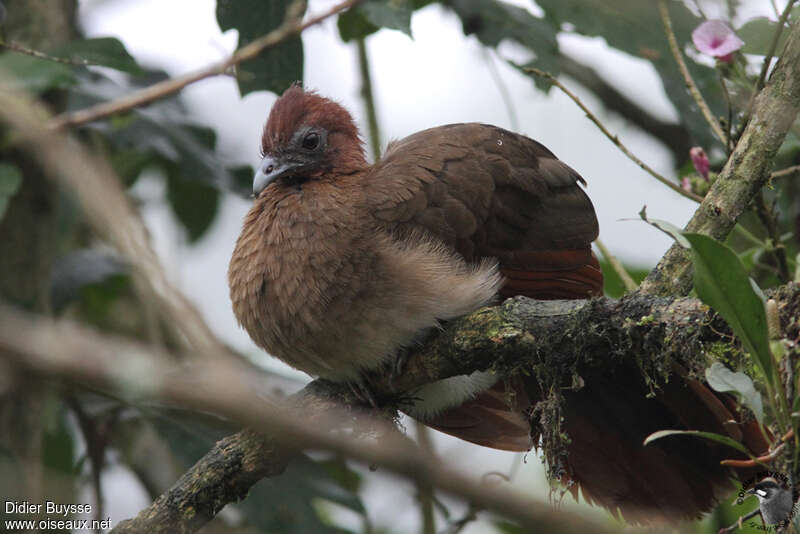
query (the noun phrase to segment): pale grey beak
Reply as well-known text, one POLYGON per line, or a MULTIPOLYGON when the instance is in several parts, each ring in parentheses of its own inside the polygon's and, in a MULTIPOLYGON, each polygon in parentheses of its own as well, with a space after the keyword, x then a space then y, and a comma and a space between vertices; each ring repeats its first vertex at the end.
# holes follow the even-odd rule
POLYGON ((298 165, 295 163, 283 163, 271 156, 265 156, 262 160, 255 174, 253 184, 253 194, 257 197, 270 183, 283 176, 290 174, 298 165))

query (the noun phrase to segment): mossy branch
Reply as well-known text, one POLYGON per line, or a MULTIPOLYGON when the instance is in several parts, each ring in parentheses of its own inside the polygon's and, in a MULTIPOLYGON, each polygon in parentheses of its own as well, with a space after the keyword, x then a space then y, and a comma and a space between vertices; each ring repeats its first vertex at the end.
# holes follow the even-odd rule
MULTIPOLYGON (((148 369, 161 379, 151 382, 143 396, 196 409, 216 411, 266 433, 247 429, 222 440, 166 492, 134 519, 119 524, 112 532, 195 532, 228 503, 244 499, 250 487, 263 477, 279 475, 297 451, 308 447, 328 449, 434 486, 515 520, 528 527, 558 532, 605 531, 531 501, 487 491, 416 452, 413 448, 385 442, 368 447, 351 437, 330 435, 327 431, 359 417, 351 410, 357 403, 348 387, 323 381, 314 381, 293 398, 304 416, 277 417, 268 403, 253 403, 252 385, 260 379, 250 371, 242 376, 227 361, 206 370, 201 365, 169 371, 170 359, 160 355, 146 356, 140 348, 68 324, 36 321, 0 306, 0 354, 19 366, 98 387, 119 388, 129 368, 148 369), (121 351, 130 365, 120 370, 118 360, 121 351)), ((618 366, 634 366, 650 384, 666 380, 676 364, 690 371, 701 371, 714 356, 741 354, 723 321, 697 299, 658 297, 634 293, 620 300, 601 298, 584 301, 535 301, 519 296, 496 307, 485 308, 456 321, 410 357, 404 373, 392 383, 387 376, 372 376, 373 388, 379 397, 389 398, 399 391, 411 392, 420 385, 455 375, 490 369, 507 378, 520 373, 536 378, 544 390, 554 386, 569 388, 575 373, 599 368, 608 373, 618 366)), ((785 329, 800 308, 800 287, 791 283, 774 293, 785 329)))

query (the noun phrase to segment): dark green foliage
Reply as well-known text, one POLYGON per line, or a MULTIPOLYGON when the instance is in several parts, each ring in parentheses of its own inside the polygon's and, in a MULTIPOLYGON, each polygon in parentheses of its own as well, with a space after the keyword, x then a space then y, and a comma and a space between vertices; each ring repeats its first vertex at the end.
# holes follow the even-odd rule
POLYGON ((732 250, 712 238, 700 234, 686 233, 684 235, 691 244, 694 269, 694 285, 699 298, 723 316, 745 348, 751 355, 769 381, 773 380, 774 372, 768 336, 763 294, 751 281, 741 263, 732 250))
POLYGON ((173 167, 167 176, 167 198, 174 213, 187 232, 189 240, 193 242, 200 238, 210 226, 216 215, 219 203, 219 192, 215 188, 196 180, 187 180, 182 177, 179 170, 173 167))
MULTIPOLYGON (((239 65, 236 72, 240 92, 243 96, 254 91, 265 90, 280 93, 294 82, 303 80, 303 48, 300 36, 293 38, 263 52, 255 59, 239 65)), ((277 28, 286 17, 286 11, 290 4, 291 0, 218 0, 216 10, 217 20, 222 30, 237 29, 239 36, 238 46, 241 47, 277 28)))
POLYGON ((353 39, 363 38, 383 28, 397 30, 411 36, 411 16, 414 8, 408 0, 370 0, 340 15, 338 19, 338 27, 342 40, 347 42, 353 39))
POLYGON ((129 279, 129 268, 115 256, 99 249, 80 249, 70 252, 57 260, 50 274, 50 303, 54 311, 58 313, 73 302, 84 299, 89 307, 90 315, 101 317, 108 312, 108 305, 128 287, 129 279))

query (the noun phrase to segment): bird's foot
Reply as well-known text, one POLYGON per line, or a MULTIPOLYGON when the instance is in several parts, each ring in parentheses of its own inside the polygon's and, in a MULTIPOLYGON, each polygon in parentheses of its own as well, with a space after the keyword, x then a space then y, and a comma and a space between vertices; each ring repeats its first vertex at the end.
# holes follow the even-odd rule
POLYGON ((391 367, 389 375, 389 386, 391 390, 395 390, 395 383, 403 373, 409 358, 409 348, 403 347, 398 350, 391 364, 391 367))
POLYGON ((374 394, 369 384, 361 378, 357 379, 359 380, 348 382, 349 389, 359 402, 366 404, 377 410, 378 404, 374 394))
POLYGON ((396 382, 404 372, 409 361, 412 353, 417 350, 439 334, 442 328, 428 328, 418 333, 412 343, 408 346, 402 347, 397 350, 391 364, 389 374, 389 387, 394 391, 396 382))

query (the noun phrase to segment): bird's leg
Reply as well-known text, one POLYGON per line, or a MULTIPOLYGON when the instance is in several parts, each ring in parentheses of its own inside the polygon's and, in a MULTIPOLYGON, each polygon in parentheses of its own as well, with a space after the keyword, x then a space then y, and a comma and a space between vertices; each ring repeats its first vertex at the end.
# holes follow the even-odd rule
POLYGON ((389 386, 394 391, 394 383, 396 379, 400 377, 403 373, 410 357, 412 353, 424 345, 444 328, 444 324, 437 328, 427 328, 419 332, 415 337, 411 344, 407 346, 401 347, 397 350, 391 363, 389 378, 389 386))

